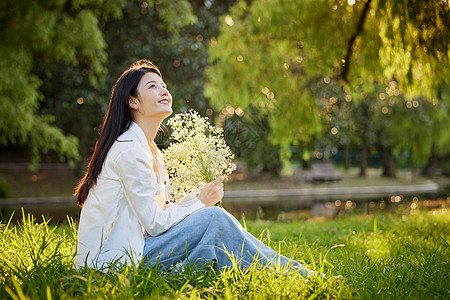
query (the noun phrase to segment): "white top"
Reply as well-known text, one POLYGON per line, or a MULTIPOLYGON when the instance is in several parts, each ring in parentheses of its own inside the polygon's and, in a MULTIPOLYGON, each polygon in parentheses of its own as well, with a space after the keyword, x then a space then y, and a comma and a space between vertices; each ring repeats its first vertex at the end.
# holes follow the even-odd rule
POLYGON ((77 254, 75 258, 75 266, 80 267, 86 265, 92 268, 101 268, 111 261, 118 260, 123 263, 137 262, 141 260, 145 242, 144 235, 156 236, 163 233, 193 212, 205 206, 201 201, 191 194, 173 204, 168 202, 170 193, 168 177, 161 152, 157 150, 156 164, 160 178, 159 184, 153 168, 153 156, 144 133, 136 123, 132 122, 129 129, 120 136, 112 146, 107 155, 101 172, 97 180, 97 184, 92 187, 81 211, 77 244, 77 254))

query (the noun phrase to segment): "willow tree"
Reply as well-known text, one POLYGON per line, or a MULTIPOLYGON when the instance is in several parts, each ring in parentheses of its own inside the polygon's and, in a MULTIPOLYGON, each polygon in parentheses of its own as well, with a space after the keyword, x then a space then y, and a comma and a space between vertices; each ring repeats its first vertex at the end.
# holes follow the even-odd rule
POLYGON ((239 1, 222 20, 221 33, 216 43, 212 44, 209 51, 211 66, 207 72, 210 80, 204 92, 218 108, 229 105, 244 112, 254 108, 269 121, 269 138, 272 144, 281 145, 281 156, 286 162, 290 152, 290 146, 300 143, 308 145, 312 138, 323 132, 323 126, 312 85, 327 83, 331 80, 339 81, 345 94, 344 98, 360 104, 368 93, 375 93, 376 82, 387 85, 394 79, 407 99, 424 96, 431 101, 437 101, 437 87, 448 79, 449 71, 449 6, 447 1, 368 0, 364 1, 348 0, 297 1, 277 0, 259 0, 247 5, 245 1, 239 1))
MULTIPOLYGON (((28 147, 33 157, 33 165, 35 166, 40 157, 41 152, 51 150, 72 161, 78 159, 77 139, 73 136, 66 136, 62 130, 52 124, 56 116, 39 114, 40 101, 46 101, 39 89, 43 81, 37 74, 37 66, 40 60, 58 61, 62 65, 67 64, 74 65, 81 64, 85 66, 86 73, 92 83, 96 83, 102 75, 105 58, 104 49, 106 45, 99 27, 99 18, 119 17, 124 1, 103 0, 89 1, 35 1, 31 0, 19 1, 7 0, 0 3, 0 38, 2 42, 0 46, 0 107, 0 145, 19 145, 28 147)), ((60 92, 64 94, 64 86, 60 86, 60 92)))
MULTIPOLYGON (((164 79, 168 81, 168 73, 174 77, 177 73, 172 64, 174 60, 179 59, 180 55, 176 55, 179 48, 188 47, 181 30, 197 21, 189 1, 134 1, 127 1, 122 10, 119 18, 100 18, 99 25, 106 47, 102 50, 106 58, 101 65, 104 69, 98 77, 98 84, 94 84, 89 78, 89 67, 81 62, 75 65, 69 64, 49 58, 41 58, 35 62, 36 75, 42 82, 39 88, 43 100, 40 104, 38 114, 54 115, 56 117, 53 125, 61 129, 66 133, 76 136, 79 142, 78 149, 81 158, 76 165, 76 171, 82 174, 86 168, 85 164, 98 137, 98 131, 94 129, 99 126, 108 103, 112 87, 120 74, 133 62, 142 58, 152 59, 164 72, 164 79), (169 72, 167 66, 173 67, 169 72)), ((186 80, 176 80, 187 86, 193 86, 192 82, 186 80)), ((171 82, 166 83, 173 89, 171 82)), ((190 39, 196 41, 195 36, 190 39)))
POLYGON ((89 115, 102 115, 101 104, 107 101, 111 83, 105 88, 102 84, 110 71, 113 77, 118 76, 117 69, 123 69, 136 57, 124 46, 142 49, 141 39, 148 33, 148 27, 152 26, 153 31, 162 28, 169 34, 176 37, 180 28, 197 22, 189 1, 151 0, 142 1, 138 0, 54 0, 44 1, 24 0, 19 1, 7 0, 0 2, 0 67, 2 71, 0 75, 0 146, 18 145, 27 147, 32 155, 34 168, 42 153, 52 150, 61 155, 61 159, 75 160, 79 158, 78 138, 65 132, 76 133, 82 139, 88 130, 90 119, 89 115), (121 55, 126 57, 118 65, 116 57, 112 64, 108 64, 108 42, 113 45, 116 41, 108 41, 108 32, 104 32, 106 24, 111 24, 122 18, 124 7, 138 6, 139 15, 123 21, 120 28, 116 28, 117 34, 128 35, 128 40, 123 45, 121 55), (130 27, 130 22, 143 29, 139 32, 126 30, 130 27), (147 20, 141 20, 148 10, 154 12, 153 17, 148 15, 147 20))

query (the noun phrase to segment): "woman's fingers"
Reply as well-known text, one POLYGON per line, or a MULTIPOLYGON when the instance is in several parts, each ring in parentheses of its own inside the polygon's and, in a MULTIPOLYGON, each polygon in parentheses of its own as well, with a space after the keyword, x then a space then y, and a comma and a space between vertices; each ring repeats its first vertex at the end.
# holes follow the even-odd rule
POLYGON ((212 182, 217 184, 221 184, 223 185, 224 176, 220 176, 213 181, 212 182))
POLYGON ((210 182, 203 187, 198 197, 201 201, 205 203, 206 206, 211 206, 216 204, 217 202, 221 202, 224 193, 223 188, 223 184, 224 176, 219 176, 218 178, 210 182))

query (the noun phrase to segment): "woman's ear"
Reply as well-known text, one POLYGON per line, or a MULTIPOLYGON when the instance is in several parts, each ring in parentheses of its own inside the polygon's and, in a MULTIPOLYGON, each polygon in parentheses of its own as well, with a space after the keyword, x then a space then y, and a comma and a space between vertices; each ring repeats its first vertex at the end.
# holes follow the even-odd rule
POLYGON ((128 102, 129 100, 129 106, 133 109, 138 109, 138 101, 136 97, 130 96, 128 102))

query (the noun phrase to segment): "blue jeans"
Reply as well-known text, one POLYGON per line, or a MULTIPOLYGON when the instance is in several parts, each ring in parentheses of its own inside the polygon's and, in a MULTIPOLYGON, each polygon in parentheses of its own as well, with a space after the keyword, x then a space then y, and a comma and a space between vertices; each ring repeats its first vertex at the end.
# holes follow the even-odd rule
POLYGON ((215 206, 198 210, 164 233, 158 236, 145 238, 144 255, 145 262, 154 265, 159 261, 160 266, 169 267, 178 263, 178 262, 201 265, 214 261, 220 267, 232 267, 234 259, 242 269, 247 269, 254 261, 265 267, 276 266, 295 268, 303 277, 310 272, 303 265, 276 252, 264 244, 244 229, 236 219, 224 209, 215 206))

